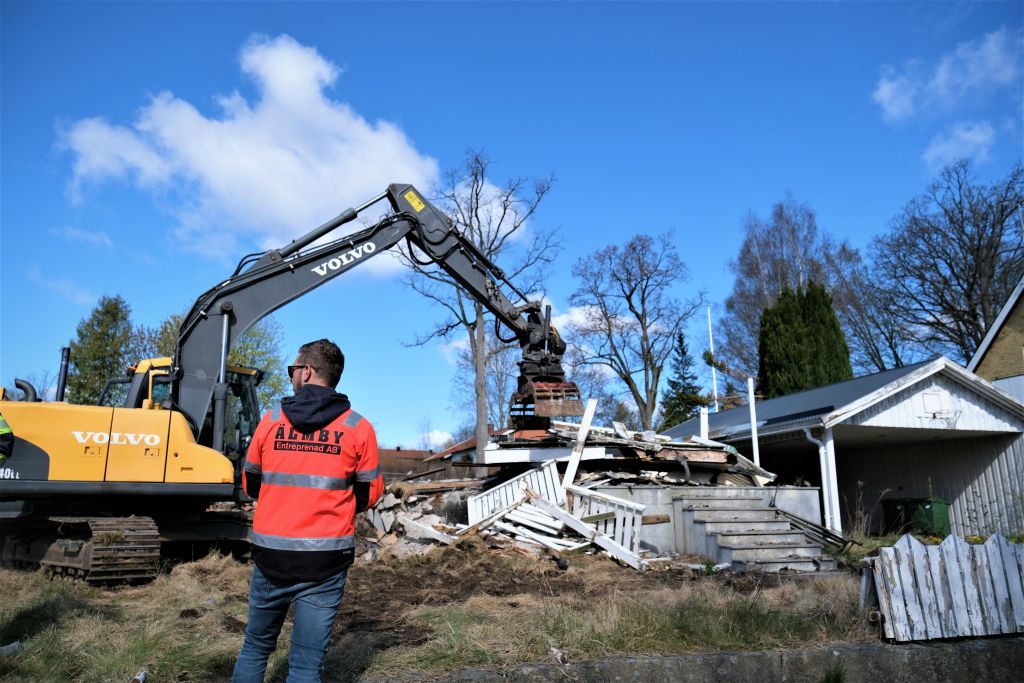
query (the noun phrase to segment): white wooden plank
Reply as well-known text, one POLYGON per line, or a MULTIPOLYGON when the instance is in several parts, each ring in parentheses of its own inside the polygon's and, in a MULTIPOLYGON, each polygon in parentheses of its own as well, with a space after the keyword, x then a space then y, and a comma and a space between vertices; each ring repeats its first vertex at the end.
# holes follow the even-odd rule
POLYGON ((895 639, 895 632, 893 628, 894 619, 892 614, 891 599, 885 580, 883 576, 882 563, 879 557, 871 559, 871 569, 873 574, 876 593, 879 603, 879 610, 882 615, 882 621, 885 637, 889 639, 895 639))
POLYGON ((581 535, 608 552, 617 559, 638 570, 644 569, 645 565, 638 556, 606 536, 602 534, 552 503, 541 498, 533 498, 533 503, 562 521, 581 535))
POLYGON ((906 607, 906 611, 912 640, 924 640, 928 638, 927 631, 924 622, 924 614, 919 600, 918 589, 913 572, 913 562, 911 544, 917 540, 908 534, 903 536, 894 546, 896 566, 906 607))
POLYGON ((595 491, 576 485, 571 485, 565 488, 567 490, 585 497, 591 500, 600 501, 643 512, 647 506, 628 499, 618 497, 602 492, 595 491))
POLYGON ((998 543, 1001 558, 1001 562, 1010 598, 1011 615, 1010 622, 1012 628, 1011 632, 1024 633, 1024 578, 1017 563, 1014 545, 1000 535, 998 543))
POLYGON ((955 627, 955 636, 970 636, 973 632, 960 565, 957 552, 957 545, 958 537, 949 536, 938 546, 942 557, 943 569, 949 593, 951 614, 955 627))
POLYGON ((898 551, 892 547, 881 547, 879 551, 878 561, 889 601, 893 638, 898 641, 904 641, 913 640, 909 622, 898 569, 898 551))
POLYGON ((974 564, 970 545, 960 538, 951 536, 946 540, 952 540, 954 549, 956 554, 957 568, 960 574, 964 591, 966 606, 970 624, 970 635, 984 635, 986 631, 981 603, 973 570, 974 564))
POLYGON ((1000 633, 1016 633, 1016 627, 1013 623, 1009 588, 1006 582, 1006 574, 1002 565, 1003 560, 999 540, 1006 541, 1000 534, 994 534, 988 538, 983 545, 987 558, 991 580, 993 585, 996 603, 996 609, 999 616, 1000 633))
POLYGON ((525 497, 492 514, 486 518, 467 527, 459 531, 457 535, 460 537, 470 535, 486 528, 501 518, 510 511, 527 502, 525 497))
POLYGON ((589 399, 578 431, 577 440, 566 468, 565 474, 562 483, 562 488, 565 489, 572 484, 575 478, 585 445, 586 437, 595 413, 597 403, 597 399, 589 399))
POLYGON ((910 546, 911 562, 917 588, 917 594, 923 615, 927 639, 943 638, 943 633, 939 615, 939 608, 940 598, 936 596, 937 591, 931 575, 925 546, 915 538, 909 536, 910 546))
POLYGON ((861 577, 858 601, 858 611, 862 613, 866 612, 872 604, 877 604, 877 598, 872 600, 876 593, 871 565, 870 561, 864 561, 861 566, 861 577))
POLYGON ((534 518, 522 515, 516 510, 505 515, 505 519, 515 523, 535 529, 539 531, 554 535, 558 533, 560 529, 540 522, 534 518))
POLYGON ((946 577, 941 548, 937 546, 927 546, 925 550, 926 560, 938 614, 942 637, 948 638, 957 636, 958 634, 953 605, 951 601, 951 592, 949 582, 946 577))
POLYGON ((974 573, 974 577, 978 591, 982 611, 983 631, 982 635, 1001 633, 1001 621, 999 617, 994 588, 988 565, 988 556, 984 545, 973 545, 971 549, 974 573))
POLYGON ((561 547, 551 542, 550 538, 532 531, 524 527, 518 526, 502 521, 496 521, 493 526, 514 535, 524 537, 552 550, 561 550, 561 547))

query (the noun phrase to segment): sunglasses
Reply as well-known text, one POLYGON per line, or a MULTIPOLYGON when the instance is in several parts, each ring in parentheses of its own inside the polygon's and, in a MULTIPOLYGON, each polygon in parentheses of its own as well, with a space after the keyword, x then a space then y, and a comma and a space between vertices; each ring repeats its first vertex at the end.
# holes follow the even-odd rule
POLYGON ((291 365, 287 366, 288 378, 292 377, 297 369, 309 367, 315 370, 315 368, 307 364, 302 364, 298 365, 291 365))

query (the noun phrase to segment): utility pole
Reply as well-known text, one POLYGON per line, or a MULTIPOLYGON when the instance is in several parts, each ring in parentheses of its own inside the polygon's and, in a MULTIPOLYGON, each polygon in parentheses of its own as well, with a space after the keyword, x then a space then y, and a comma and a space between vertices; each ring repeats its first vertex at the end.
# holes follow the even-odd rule
MULTIPOLYGON (((715 365, 712 362, 711 366, 712 378, 713 400, 714 411, 717 413, 719 409, 717 386, 717 377, 715 365)), ((710 304, 707 304, 707 313, 709 333, 709 340, 711 357, 714 361, 714 350, 712 328, 711 319, 710 304)))

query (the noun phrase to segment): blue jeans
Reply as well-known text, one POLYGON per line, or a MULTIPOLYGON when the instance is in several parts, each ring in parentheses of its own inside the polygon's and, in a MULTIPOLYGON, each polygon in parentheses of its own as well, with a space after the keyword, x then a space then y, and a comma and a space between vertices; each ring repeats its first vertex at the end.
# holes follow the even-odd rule
POLYGON ((233 683, 262 683, 270 654, 275 650, 278 637, 290 605, 295 605, 287 682, 320 681, 320 672, 338 609, 341 604, 348 568, 322 581, 279 584, 269 579, 254 565, 249 596, 249 610, 244 643, 235 665, 232 679, 233 683))

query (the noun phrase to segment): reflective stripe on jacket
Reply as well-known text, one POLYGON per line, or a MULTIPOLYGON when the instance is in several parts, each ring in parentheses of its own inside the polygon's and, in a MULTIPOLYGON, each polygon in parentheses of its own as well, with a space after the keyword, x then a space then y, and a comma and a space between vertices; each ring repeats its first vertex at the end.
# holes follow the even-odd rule
MULTIPOLYGON (((296 431, 284 411, 275 408, 264 416, 255 432, 244 467, 245 472, 259 476, 258 502, 253 523, 253 559, 268 576, 318 580, 352 561, 354 545, 354 527, 358 492, 362 509, 377 502, 383 491, 383 479, 380 471, 375 432, 370 422, 349 408, 321 429, 305 434, 296 431)), ((246 477, 246 492, 252 495, 250 479, 246 477)))

